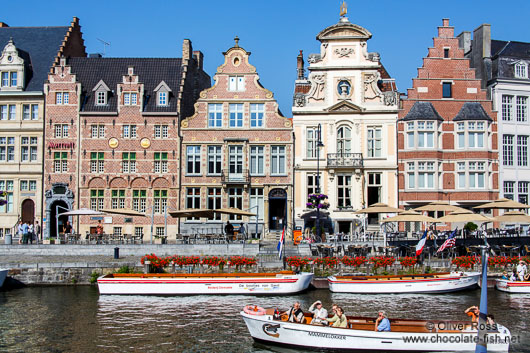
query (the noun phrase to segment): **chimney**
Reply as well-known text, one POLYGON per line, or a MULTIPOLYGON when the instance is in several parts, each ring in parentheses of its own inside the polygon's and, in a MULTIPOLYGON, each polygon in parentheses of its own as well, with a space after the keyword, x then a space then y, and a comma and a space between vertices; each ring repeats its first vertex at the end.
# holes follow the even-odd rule
POLYGON ((445 19, 442 19, 443 25, 441 26, 445 27, 449 27, 449 19, 447 18, 443 18, 445 19))
POLYGON ((203 64, 204 56, 202 52, 200 51, 193 51, 193 56, 197 63, 197 67, 201 70, 203 69, 203 64))
POLYGON ((2 28, 9 27, 7 23, 3 22, 0 22, 0 28, 2 28))
POLYGON ((297 57, 297 78, 298 80, 302 80, 305 79, 304 72, 304 65, 303 52, 301 49, 300 52, 298 56, 297 57))
POLYGON ((482 88, 486 88, 486 84, 492 76, 491 57, 491 24, 483 24, 475 29, 473 33, 472 47, 471 64, 476 70, 476 76, 481 79, 482 88))
POLYGON ((471 49, 471 32, 467 31, 464 31, 457 36, 459 45, 459 48, 464 49, 464 54, 468 54, 471 49))
POLYGON ((192 53, 193 53, 191 41, 189 39, 185 39, 183 40, 182 55, 182 60, 188 62, 192 57, 192 53))

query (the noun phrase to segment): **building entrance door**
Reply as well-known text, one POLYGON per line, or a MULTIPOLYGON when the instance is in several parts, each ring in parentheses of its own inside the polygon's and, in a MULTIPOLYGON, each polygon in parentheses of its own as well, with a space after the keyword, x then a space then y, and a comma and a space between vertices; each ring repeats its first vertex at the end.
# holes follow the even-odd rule
POLYGON ((269 218, 269 230, 274 231, 278 231, 282 230, 285 222, 287 222, 286 218, 287 196, 287 192, 283 189, 277 188, 271 190, 269 194, 268 200, 269 218))
MULTIPOLYGON (((368 177, 367 196, 368 206, 381 202, 381 173, 368 173, 368 177)), ((378 224, 379 216, 378 214, 368 214, 368 224, 378 224)))
POLYGON ((34 222, 35 210, 35 206, 34 201, 30 199, 23 200, 21 214, 21 219, 23 223, 28 223, 33 224, 34 222))
POLYGON ((55 201, 51 207, 50 218, 48 222, 50 229, 50 234, 49 232, 50 237, 56 237, 58 228, 60 234, 63 232, 63 228, 68 220, 68 216, 60 216, 60 214, 65 212, 69 209, 67 203, 63 201, 55 201), (57 224, 56 217, 58 212, 59 215, 57 224))

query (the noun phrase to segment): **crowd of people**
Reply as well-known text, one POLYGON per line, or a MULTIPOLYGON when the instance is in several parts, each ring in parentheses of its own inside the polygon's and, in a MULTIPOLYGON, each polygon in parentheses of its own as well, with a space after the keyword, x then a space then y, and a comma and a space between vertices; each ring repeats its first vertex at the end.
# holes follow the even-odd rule
POLYGON ((33 244, 34 240, 37 244, 41 234, 41 227, 36 220, 34 224, 28 221, 24 222, 20 220, 15 226, 15 230, 19 237, 19 244, 33 244))
POLYGON ((511 281, 526 281, 530 280, 530 274, 528 273, 527 266, 526 262, 524 260, 520 260, 516 268, 514 268, 511 274, 509 274, 505 271, 503 272, 502 279, 503 279, 511 281))

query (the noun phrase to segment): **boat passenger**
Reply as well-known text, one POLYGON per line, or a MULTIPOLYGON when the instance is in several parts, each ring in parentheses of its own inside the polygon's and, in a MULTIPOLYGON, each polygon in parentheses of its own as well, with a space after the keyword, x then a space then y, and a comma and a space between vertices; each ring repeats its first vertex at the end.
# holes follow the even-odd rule
POLYGON ((494 316, 495 315, 490 314, 486 316, 487 320, 487 324, 491 326, 494 325, 495 325, 494 316))
POLYGON ((336 314, 331 319, 327 319, 327 321, 330 325, 332 322, 332 327, 348 328, 347 327, 348 321, 346 315, 344 315, 344 311, 341 307, 337 307, 336 310, 336 314))
POLYGON ((509 280, 508 274, 507 271, 504 271, 502 277, 503 280, 509 280))
POLYGON ((471 317, 472 322, 478 322, 480 312, 479 307, 475 306, 468 307, 465 311, 466 314, 471 317))
POLYGON ((517 273, 515 269, 514 269, 510 277, 510 281, 517 281, 517 273))
POLYGON ((323 308, 322 301, 318 300, 312 304, 308 310, 310 312, 314 314, 313 318, 311 322, 311 324, 316 324, 321 325, 327 323, 326 319, 328 318, 328 314, 327 309, 323 308))
POLYGON ((297 300, 287 312, 288 316, 288 321, 290 322, 303 323, 304 315, 304 314, 300 307, 300 304, 297 300))
POLYGON ((375 331, 383 332, 384 331, 390 331, 391 329, 390 322, 386 316, 386 315, 385 311, 378 311, 378 316, 375 323, 375 331))
POLYGON ((516 271, 517 269, 517 276, 519 281, 524 281, 527 270, 526 262, 522 260, 520 260, 518 265, 516 271))

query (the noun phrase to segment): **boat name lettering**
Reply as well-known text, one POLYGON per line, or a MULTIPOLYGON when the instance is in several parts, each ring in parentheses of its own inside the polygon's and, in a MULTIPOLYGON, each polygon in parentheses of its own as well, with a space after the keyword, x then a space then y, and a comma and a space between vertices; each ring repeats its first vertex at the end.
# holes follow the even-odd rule
POLYGON ((346 336, 342 335, 334 334, 323 333, 317 332, 308 332, 309 336, 324 338, 342 340, 346 340, 346 336))
POLYGON ((221 289, 232 289, 232 287, 230 286, 227 287, 223 286, 208 286, 208 289, 216 290, 221 289))
POLYGON ((435 326, 438 331, 442 331, 451 330, 449 331, 458 330, 478 330, 497 331, 497 324, 489 325, 491 324, 480 324, 477 322, 449 322, 439 321, 434 326, 432 322, 425 323, 428 330, 432 330, 435 326))

